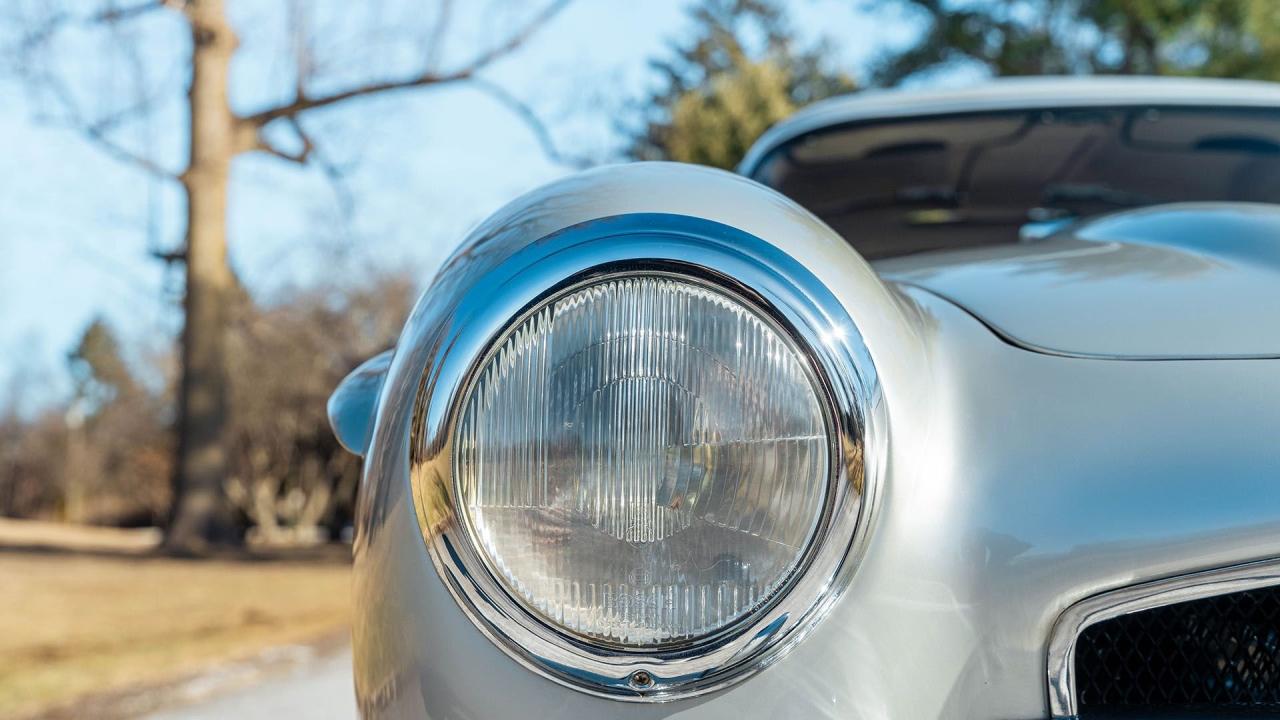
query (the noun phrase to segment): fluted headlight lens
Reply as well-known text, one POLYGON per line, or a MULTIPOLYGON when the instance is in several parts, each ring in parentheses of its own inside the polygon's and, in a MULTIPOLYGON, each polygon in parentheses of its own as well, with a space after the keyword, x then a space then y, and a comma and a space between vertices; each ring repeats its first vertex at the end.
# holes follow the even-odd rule
POLYGON ((779 593, 801 564, 823 513, 828 487, 830 445, 823 406, 805 358, 775 324, 739 297, 692 281, 656 274, 618 276, 575 288, 529 313, 501 337, 467 392, 456 432, 454 461, 458 493, 475 543, 512 594, 546 621, 590 641, 626 647, 650 648, 690 641, 716 632, 758 609, 779 593))

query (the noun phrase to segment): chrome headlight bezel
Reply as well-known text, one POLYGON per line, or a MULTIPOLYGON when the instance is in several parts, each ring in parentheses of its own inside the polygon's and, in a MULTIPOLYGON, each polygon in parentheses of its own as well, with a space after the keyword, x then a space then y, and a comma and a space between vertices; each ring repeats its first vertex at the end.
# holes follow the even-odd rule
POLYGON ((659 701, 701 694, 740 680, 781 657, 830 609, 856 567, 876 505, 883 445, 877 433, 881 407, 879 384, 865 343, 843 306, 813 274, 768 242, 718 223, 686 217, 632 215, 604 219, 569 228, 529 245, 474 282, 453 316, 455 344, 442 352, 442 362, 426 371, 414 409, 410 464, 414 503, 429 554, 444 584, 471 621, 506 654, 552 680, 588 693, 624 700, 659 701), (649 651, 609 647, 552 627, 526 608, 491 571, 484 552, 474 542, 454 484, 453 433, 467 391, 494 344, 531 309, 575 287, 610 275, 670 274, 736 295, 770 318, 804 354, 820 389, 831 442, 827 502, 810 547, 783 589, 767 605, 705 638, 649 651))

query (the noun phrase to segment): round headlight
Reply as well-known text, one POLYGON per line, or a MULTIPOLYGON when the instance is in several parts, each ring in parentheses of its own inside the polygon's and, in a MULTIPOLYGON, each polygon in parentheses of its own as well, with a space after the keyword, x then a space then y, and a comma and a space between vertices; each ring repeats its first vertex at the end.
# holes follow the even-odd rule
POLYGON ((771 317, 746 299, 694 280, 657 273, 611 276, 572 287, 529 310, 502 333, 477 370, 464 397, 454 439, 454 487, 468 530, 491 572, 524 607, 549 624, 589 642, 622 648, 654 649, 696 642, 735 624, 781 594, 803 564, 827 506, 832 462, 828 412, 808 359, 771 317))

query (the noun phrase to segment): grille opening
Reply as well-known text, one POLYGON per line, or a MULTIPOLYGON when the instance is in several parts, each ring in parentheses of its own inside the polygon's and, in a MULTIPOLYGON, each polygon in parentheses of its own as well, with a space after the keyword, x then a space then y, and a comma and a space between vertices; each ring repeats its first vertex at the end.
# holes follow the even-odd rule
POLYGON ((1280 717, 1280 586, 1214 596, 1142 611, 1099 622, 1082 631, 1077 641, 1075 664, 1077 704, 1080 720, 1141 717, 1192 718, 1280 717))

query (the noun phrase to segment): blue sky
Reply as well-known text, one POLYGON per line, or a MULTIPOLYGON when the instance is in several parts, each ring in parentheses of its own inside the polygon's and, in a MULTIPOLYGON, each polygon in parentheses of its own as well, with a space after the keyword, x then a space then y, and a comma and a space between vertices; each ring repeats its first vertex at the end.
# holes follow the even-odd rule
MULTIPOLYGON (((515 195, 569 171, 546 160, 530 130, 490 98, 461 86, 414 92, 350 104, 308 119, 330 154, 343 162, 355 202, 350 228, 342 226, 331 187, 320 172, 257 156, 243 157, 234 167, 229 212, 231 261, 250 288, 262 298, 315 281, 320 273, 361 273, 377 267, 410 267, 425 281, 469 227, 515 195)), ((169 248, 179 244, 183 207, 177 190, 105 155, 74 132, 49 122, 25 85, 11 75, 0 77, 0 177, 5 178, 0 204, 0 404, 17 389, 27 405, 43 403, 67 392, 64 355, 93 316, 103 314, 133 347, 159 352, 179 330, 177 279, 147 253, 152 246, 169 248)), ((577 0, 514 56, 493 66, 485 75, 532 104, 549 121, 559 146, 575 152, 602 153, 617 141, 613 130, 619 107, 655 80, 645 62, 688 29, 684 0, 577 0)), ((868 10, 859 0, 801 0, 792 5, 793 22, 807 38, 828 37, 839 49, 840 61, 856 77, 876 50, 910 39, 911 23, 896 14, 868 10)), ((233 104, 246 111, 271 101, 290 74, 279 60, 283 1, 228 0, 242 45, 233 73, 233 104)), ((174 81, 181 44, 170 39, 178 23, 160 17, 135 30, 153 79, 174 81)), ((131 138, 148 137, 157 156, 177 163, 184 149, 179 93, 150 128, 137 128, 131 138)), ((98 61, 94 47, 70 37, 66 61, 95 87, 113 87, 124 80, 98 61)), ((465 57, 469 42, 488 36, 504 17, 484 14, 462 19, 445 57, 465 57)), ((362 47, 348 47, 335 54, 344 62, 360 62, 362 47)), ((334 13, 329 23, 353 22, 334 13)))

